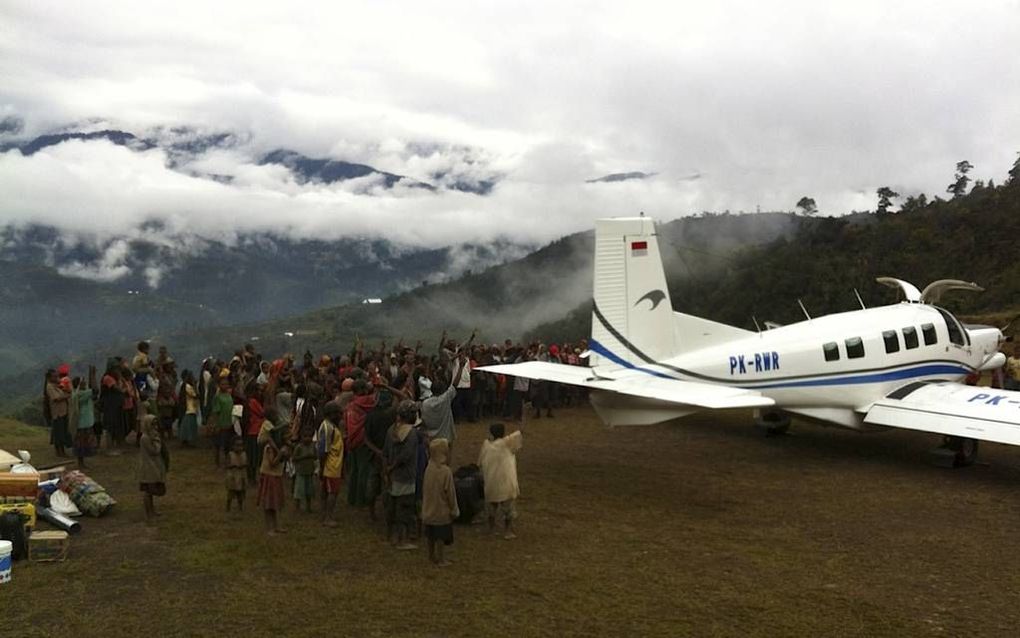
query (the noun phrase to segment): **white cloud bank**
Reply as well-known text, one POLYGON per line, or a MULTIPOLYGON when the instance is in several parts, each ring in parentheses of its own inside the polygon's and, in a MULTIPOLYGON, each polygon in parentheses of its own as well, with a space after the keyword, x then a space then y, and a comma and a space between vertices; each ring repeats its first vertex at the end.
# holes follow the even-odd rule
POLYGON ((188 167, 197 172, 232 176, 226 184, 168 169, 164 150, 137 152, 103 142, 69 142, 24 158, 17 151, 0 154, 0 223, 45 223, 98 234, 122 232, 154 218, 170 229, 220 239, 245 231, 274 231, 297 237, 379 236, 410 244, 433 246, 503 237, 534 243, 590 227, 593 218, 639 211, 666 219, 705 210, 791 209, 802 195, 813 196, 826 215, 874 207, 874 188, 887 184, 902 193, 943 194, 957 160, 970 159, 976 178, 1001 180, 1020 147, 1020 67, 1015 60, 1020 36, 1020 3, 874 2, 564 3, 383 2, 261 6, 253 3, 105 3, 71 10, 60 1, 0 4, 0 114, 24 119, 23 137, 94 118, 133 132, 180 125, 237 133, 245 142, 237 149, 215 151, 188 167), (436 174, 502 178, 489 196, 407 188, 381 189, 368 178, 334 185, 298 184, 282 166, 255 166, 251 158, 277 147, 354 162, 433 183, 436 174), (609 173, 639 170, 658 174, 649 180, 596 184, 583 181, 609 173))

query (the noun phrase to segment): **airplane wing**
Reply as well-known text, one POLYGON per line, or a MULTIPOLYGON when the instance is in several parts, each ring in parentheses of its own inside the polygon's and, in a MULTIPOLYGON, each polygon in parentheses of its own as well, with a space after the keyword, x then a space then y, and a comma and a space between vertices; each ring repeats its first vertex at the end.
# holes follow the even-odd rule
POLYGON ((866 423, 935 433, 1020 446, 1020 392, 973 386, 950 382, 916 382, 904 386, 871 405, 863 419, 866 423))
POLYGON ((754 391, 704 383, 660 378, 637 373, 626 376, 627 370, 610 378, 596 375, 592 368, 536 361, 513 364, 485 366, 478 369, 486 372, 562 383, 702 408, 716 409, 766 407, 774 405, 774 401, 754 391))

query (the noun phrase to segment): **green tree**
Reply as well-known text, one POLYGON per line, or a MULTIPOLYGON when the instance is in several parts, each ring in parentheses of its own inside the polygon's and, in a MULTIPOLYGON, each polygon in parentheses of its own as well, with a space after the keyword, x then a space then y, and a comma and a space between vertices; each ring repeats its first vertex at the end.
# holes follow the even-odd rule
POLYGON ((806 196, 804 196, 797 202, 796 207, 801 210, 802 214, 809 216, 817 213, 818 211, 816 203, 814 199, 806 196))
POLYGON ((928 202, 925 194, 923 193, 916 196, 908 196, 905 200, 901 207, 900 212, 905 213, 920 210, 927 206, 928 202))
POLYGON ((1009 185, 1015 185, 1020 184, 1020 152, 1018 152, 1018 156, 1011 169, 1009 170, 1008 175, 1009 177, 1006 183, 1009 185))
POLYGON ((947 192, 953 195, 954 198, 962 196, 966 193, 967 185, 971 180, 968 175, 973 166, 969 161, 964 160, 957 163, 954 183, 947 186, 947 192))
POLYGON ((901 196, 886 185, 877 189, 876 193, 878 197, 878 201, 877 212, 882 213, 888 212, 888 208, 892 205, 892 200, 901 196))

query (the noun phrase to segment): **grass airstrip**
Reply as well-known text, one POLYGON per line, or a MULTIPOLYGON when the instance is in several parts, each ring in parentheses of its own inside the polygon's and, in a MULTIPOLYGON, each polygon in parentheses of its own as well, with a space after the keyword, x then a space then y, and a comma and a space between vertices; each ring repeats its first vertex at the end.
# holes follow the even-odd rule
MULTIPOLYGON (((482 526, 457 527, 452 568, 430 566, 424 552, 393 552, 364 513, 340 506, 341 527, 331 530, 289 507, 282 516, 287 535, 268 538, 251 491, 243 517, 225 515, 223 477, 213 466, 210 450, 178 450, 175 442, 167 496, 157 502, 162 515, 154 528, 145 526, 135 476, 136 454, 93 457, 90 473, 120 502, 105 519, 84 518, 65 563, 15 563, 12 582, 0 587, 0 615, 3 635, 131 636, 270 635, 305 636, 1016 636, 1020 615, 1020 449, 984 445, 978 466, 957 470, 935 468, 924 461, 935 437, 896 431, 868 435, 795 423, 789 435, 767 438, 751 426, 749 412, 698 416, 658 427, 605 429, 588 407, 563 410, 553 419, 529 420, 519 464, 522 491, 517 541, 486 536, 482 526)), ((53 461, 43 429, 0 420, 0 448, 28 448, 40 466, 53 461)), ((461 426, 455 464, 471 463, 483 436, 484 424, 461 426)))

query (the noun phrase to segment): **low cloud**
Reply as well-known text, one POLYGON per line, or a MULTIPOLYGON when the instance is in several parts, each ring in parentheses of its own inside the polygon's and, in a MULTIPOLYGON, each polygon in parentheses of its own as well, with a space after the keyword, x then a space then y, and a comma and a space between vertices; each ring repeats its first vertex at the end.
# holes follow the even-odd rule
MULTIPOLYGON (((707 210, 792 210, 800 196, 811 196, 825 215, 874 208, 876 187, 898 184, 897 191, 943 194, 957 160, 970 159, 975 179, 1003 179, 1020 140, 1020 66, 1012 63, 1020 22, 1015 3, 992 3, 962 17, 956 3, 937 1, 822 3, 792 0, 782 6, 736 1, 671 5, 656 2, 498 5, 413 3, 395 10, 385 3, 319 4, 298 12, 282 7, 179 2, 166 12, 138 3, 107 3, 91 11, 69 12, 61 2, 7 3, 0 8, 5 37, 0 40, 0 117, 4 143, 56 130, 122 129, 155 137, 164 148, 137 151, 100 141, 67 142, 24 158, 17 150, 0 154, 0 225, 42 223, 80 234, 137 236, 171 244, 178 235, 232 242, 239 234, 265 232, 296 238, 373 237, 422 248, 509 240, 530 245, 589 228, 596 217, 644 212, 663 220, 707 210), (356 163, 438 186, 435 192, 402 183, 387 189, 373 176, 331 184, 303 183, 282 165, 258 165, 257 157, 276 148, 356 163), (211 150, 181 150, 180 142, 222 132, 231 137, 211 150), (587 184, 585 180, 638 169, 657 172, 654 178, 587 184)), ((96 274, 114 273, 116 262, 96 274)))
POLYGON ((63 275, 73 277, 105 282, 115 281, 124 277, 130 273, 130 266, 126 263, 130 253, 130 246, 126 240, 115 240, 107 246, 99 259, 86 263, 75 261, 59 267, 58 272, 63 275))

